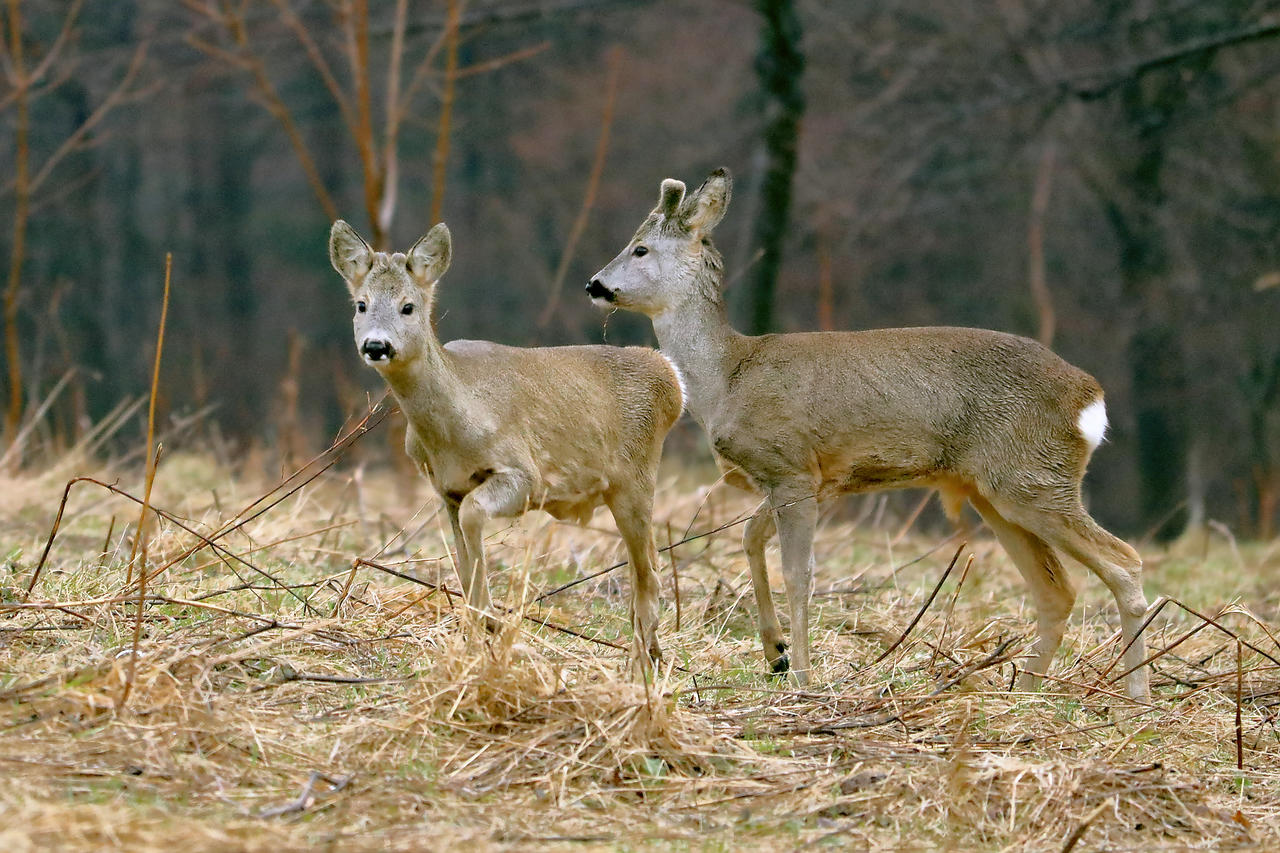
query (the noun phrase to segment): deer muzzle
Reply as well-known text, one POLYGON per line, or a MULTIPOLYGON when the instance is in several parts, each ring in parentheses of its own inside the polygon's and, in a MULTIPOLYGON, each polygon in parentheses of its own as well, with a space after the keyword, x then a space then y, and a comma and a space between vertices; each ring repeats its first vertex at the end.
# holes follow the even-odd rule
POLYGON ((370 338, 361 343, 360 352, 371 363, 378 363, 391 360, 394 355, 394 349, 390 341, 370 338))
POLYGON ((598 278, 594 278, 586 285, 586 293, 593 299, 603 299, 608 302, 614 302, 616 299, 616 292, 607 288, 598 278))

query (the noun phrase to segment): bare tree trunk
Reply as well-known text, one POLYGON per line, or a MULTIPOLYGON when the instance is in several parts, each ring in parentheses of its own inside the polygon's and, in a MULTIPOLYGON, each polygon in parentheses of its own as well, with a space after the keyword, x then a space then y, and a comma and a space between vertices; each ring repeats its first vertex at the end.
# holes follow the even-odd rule
POLYGON ((1186 490, 1186 523, 1174 544, 1179 547, 1182 553, 1190 555, 1203 555, 1208 545, 1209 525, 1207 494, 1208 485, 1205 473, 1205 443, 1201 434, 1193 433, 1188 443, 1185 478, 1186 490))
MULTIPOLYGON (((340 79, 322 41, 295 8, 294 0, 272 0, 281 24, 291 32, 336 105, 345 130, 356 147, 360 159, 364 208, 371 230, 371 243, 380 250, 389 248, 398 203, 400 133, 418 95, 432 77, 440 50, 446 51, 440 86, 439 132, 432 163, 433 183, 431 209, 432 222, 440 220, 456 80, 490 71, 536 55, 551 44, 546 41, 473 66, 459 67, 460 29, 468 0, 446 0, 445 26, 437 39, 429 45, 410 73, 405 74, 406 36, 410 29, 408 0, 395 0, 387 59, 385 93, 374 92, 373 70, 378 34, 370 28, 370 0, 332 0, 327 4, 295 4, 299 7, 328 5, 345 42, 344 56, 350 70, 349 84, 340 79), (384 121, 375 126, 375 109, 385 109, 384 121)), ((213 26, 195 26, 186 36, 187 43, 227 66, 249 74, 257 99, 279 122, 327 219, 338 219, 338 206, 318 167, 294 111, 270 76, 264 48, 251 40, 250 25, 262 16, 250 15, 248 3, 189 4, 196 20, 213 26), (209 29, 220 35, 207 36, 209 29)))
POLYGON ((1056 323, 1056 317, 1046 275, 1044 247, 1044 222, 1048 207, 1056 158, 1056 145, 1051 139, 1043 148, 1035 180, 1028 231, 1029 269, 1030 288, 1038 316, 1038 326, 1037 339, 1046 346, 1052 346, 1056 323))
POLYGON ((385 234, 389 235, 398 201, 399 177, 398 137, 401 115, 398 107, 401 97, 401 77, 404 49, 404 39, 407 22, 408 0, 397 0, 394 21, 388 68, 386 95, 386 123, 384 135, 383 170, 383 195, 378 212, 378 228, 385 234))
POLYGON ((1272 537, 1275 512, 1280 502, 1280 477, 1272 450, 1270 424, 1272 413, 1280 399, 1280 355, 1276 355, 1269 363, 1259 359, 1241 383, 1248 406, 1248 420, 1255 493, 1253 502, 1256 515, 1255 532, 1259 539, 1267 540, 1272 537))
POLYGON ((828 237, 819 230, 817 248, 819 269, 818 286, 817 313, 818 328, 822 331, 831 331, 835 329, 834 312, 834 293, 831 254, 828 237))
POLYGON ((1193 413, 1186 327, 1191 298, 1167 286, 1171 267, 1170 236, 1158 213, 1165 205, 1164 175, 1169 153, 1169 129, 1188 101, 1185 79, 1178 72, 1121 87, 1120 99, 1131 137, 1128 145, 1117 143, 1117 174, 1125 191, 1108 200, 1105 209, 1120 247, 1119 267, 1124 297, 1134 323, 1127 350, 1131 381, 1131 404, 1135 421, 1136 455, 1140 484, 1139 502, 1142 524, 1151 526, 1159 540, 1176 538, 1186 524, 1187 475, 1193 413))
POLYGON ((458 65, 458 51, 460 16, 459 0, 447 0, 446 27, 446 55, 436 147, 433 156, 433 181, 430 222, 435 223, 441 220, 451 128, 452 111, 458 65))
POLYGON ((773 329, 777 279, 789 220, 800 122, 806 107, 801 85, 804 68, 804 58, 801 48, 802 29, 793 0, 756 0, 755 4, 763 19, 761 48, 755 61, 766 118, 764 141, 767 162, 761 185, 760 206, 753 230, 753 243, 762 253, 749 277, 746 294, 748 330, 757 335, 773 329))
POLYGON ((16 110, 15 147, 14 209, 13 232, 8 279, 3 301, 5 349, 8 370, 9 396, 5 419, 5 443, 15 438, 21 418, 23 405, 21 363, 18 342, 17 313, 25 251, 25 241, 30 199, 29 166, 29 83, 24 66, 21 9, 21 0, 9 0, 9 52, 16 110))
POLYGON ((348 11, 348 22, 351 45, 351 68, 354 81, 357 112, 356 140, 361 159, 365 208, 372 230, 372 243, 379 251, 389 250, 388 237, 384 228, 381 208, 383 197, 382 176, 377 160, 377 151, 374 137, 370 77, 371 71, 369 53, 369 17, 368 0, 356 0, 348 11))

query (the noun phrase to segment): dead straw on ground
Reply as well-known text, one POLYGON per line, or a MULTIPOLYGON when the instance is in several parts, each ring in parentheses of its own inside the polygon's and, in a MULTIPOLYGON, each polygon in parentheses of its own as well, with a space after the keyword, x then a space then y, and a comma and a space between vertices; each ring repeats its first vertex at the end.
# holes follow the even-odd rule
POLYGON ((873 510, 823 521, 815 609, 816 686, 803 690, 764 674, 738 524, 752 503, 730 489, 663 482, 655 524, 669 557, 661 637, 667 657, 648 685, 626 679, 626 568, 607 572, 625 553, 604 512, 583 530, 534 514, 517 523, 492 523, 488 544, 502 624, 492 634, 466 631, 444 527, 427 487, 340 461, 342 441, 295 476, 274 485, 196 454, 170 453, 155 478, 147 547, 129 570, 142 490, 103 472, 64 491, 66 469, 10 476, 1 484, 0 761, 11 784, 0 786, 0 844, 6 849, 276 849, 335 842, 345 849, 417 849, 464 842, 478 849, 620 849, 652 844, 702 850, 822 846, 1102 849, 1264 846, 1280 844, 1280 651, 1276 588, 1280 551, 1274 544, 1210 546, 1187 556, 1148 547, 1148 590, 1165 594, 1149 629, 1155 699, 1147 706, 1122 696, 1116 612, 1102 586, 1077 574, 1082 592, 1064 647, 1041 693, 1013 693, 1009 687, 1032 638, 1032 614, 1015 571, 989 537, 893 536, 899 524, 873 510))

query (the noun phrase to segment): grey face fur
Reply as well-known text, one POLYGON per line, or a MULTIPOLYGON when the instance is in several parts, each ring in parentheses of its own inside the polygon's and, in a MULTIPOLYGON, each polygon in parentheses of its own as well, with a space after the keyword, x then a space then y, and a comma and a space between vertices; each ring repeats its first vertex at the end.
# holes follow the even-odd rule
POLYGON ((346 281, 354 303, 354 336, 357 349, 366 362, 381 372, 411 363, 419 354, 429 331, 436 284, 448 268, 451 258, 451 235, 445 223, 438 223, 405 254, 376 252, 344 221, 338 220, 332 226, 329 243, 331 263, 346 281))
POLYGON ((694 193, 686 195, 685 184, 670 178, 662 182, 659 202, 622 252, 593 278, 586 288, 596 305, 621 307, 655 317, 696 297, 720 302, 718 276, 705 276, 709 268, 719 273, 722 259, 708 240, 710 233, 723 217, 731 197, 732 179, 725 168, 711 174, 694 193))

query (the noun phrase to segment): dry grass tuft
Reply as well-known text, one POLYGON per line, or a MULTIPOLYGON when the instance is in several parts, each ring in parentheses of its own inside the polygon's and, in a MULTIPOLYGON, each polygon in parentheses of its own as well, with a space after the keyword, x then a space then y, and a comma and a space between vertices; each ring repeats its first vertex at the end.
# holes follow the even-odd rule
MULTIPOLYGON (((1034 695, 1009 692, 1014 668, 1031 641, 1031 617, 1016 573, 995 545, 982 535, 968 545, 932 603, 912 625, 959 543, 915 536, 895 543, 873 497, 858 523, 831 517, 822 527, 814 636, 820 686, 800 691, 763 673, 737 520, 751 503, 727 490, 662 487, 658 512, 660 545, 687 539, 669 554, 662 632, 666 661, 649 685, 625 677, 627 630, 625 572, 604 573, 548 598, 546 592, 615 564, 624 550, 603 513, 588 530, 534 516, 491 532, 495 595, 509 609, 493 633, 464 630, 441 520, 424 484, 410 501, 389 474, 333 469, 277 503, 257 501, 274 485, 229 475, 204 457, 173 455, 159 466, 146 568, 150 572, 136 661, 132 649, 138 593, 127 577, 138 504, 91 483, 77 484, 40 579, 27 597, 66 479, 19 477, 0 483, 4 512, 0 527, 0 762, 10 783, 0 791, 2 849, 277 849, 329 843, 349 849, 636 847, 644 842, 696 849, 759 849, 824 845, 1058 849, 1280 845, 1279 544, 1222 543, 1190 557, 1147 548, 1149 592, 1173 596, 1151 623, 1155 701, 1146 707, 1119 695, 1115 609, 1099 583, 1088 581, 1047 689, 1034 695), (679 578, 681 626, 677 629, 672 578, 679 578)), ((139 496, 137 472, 117 488, 139 496)))

